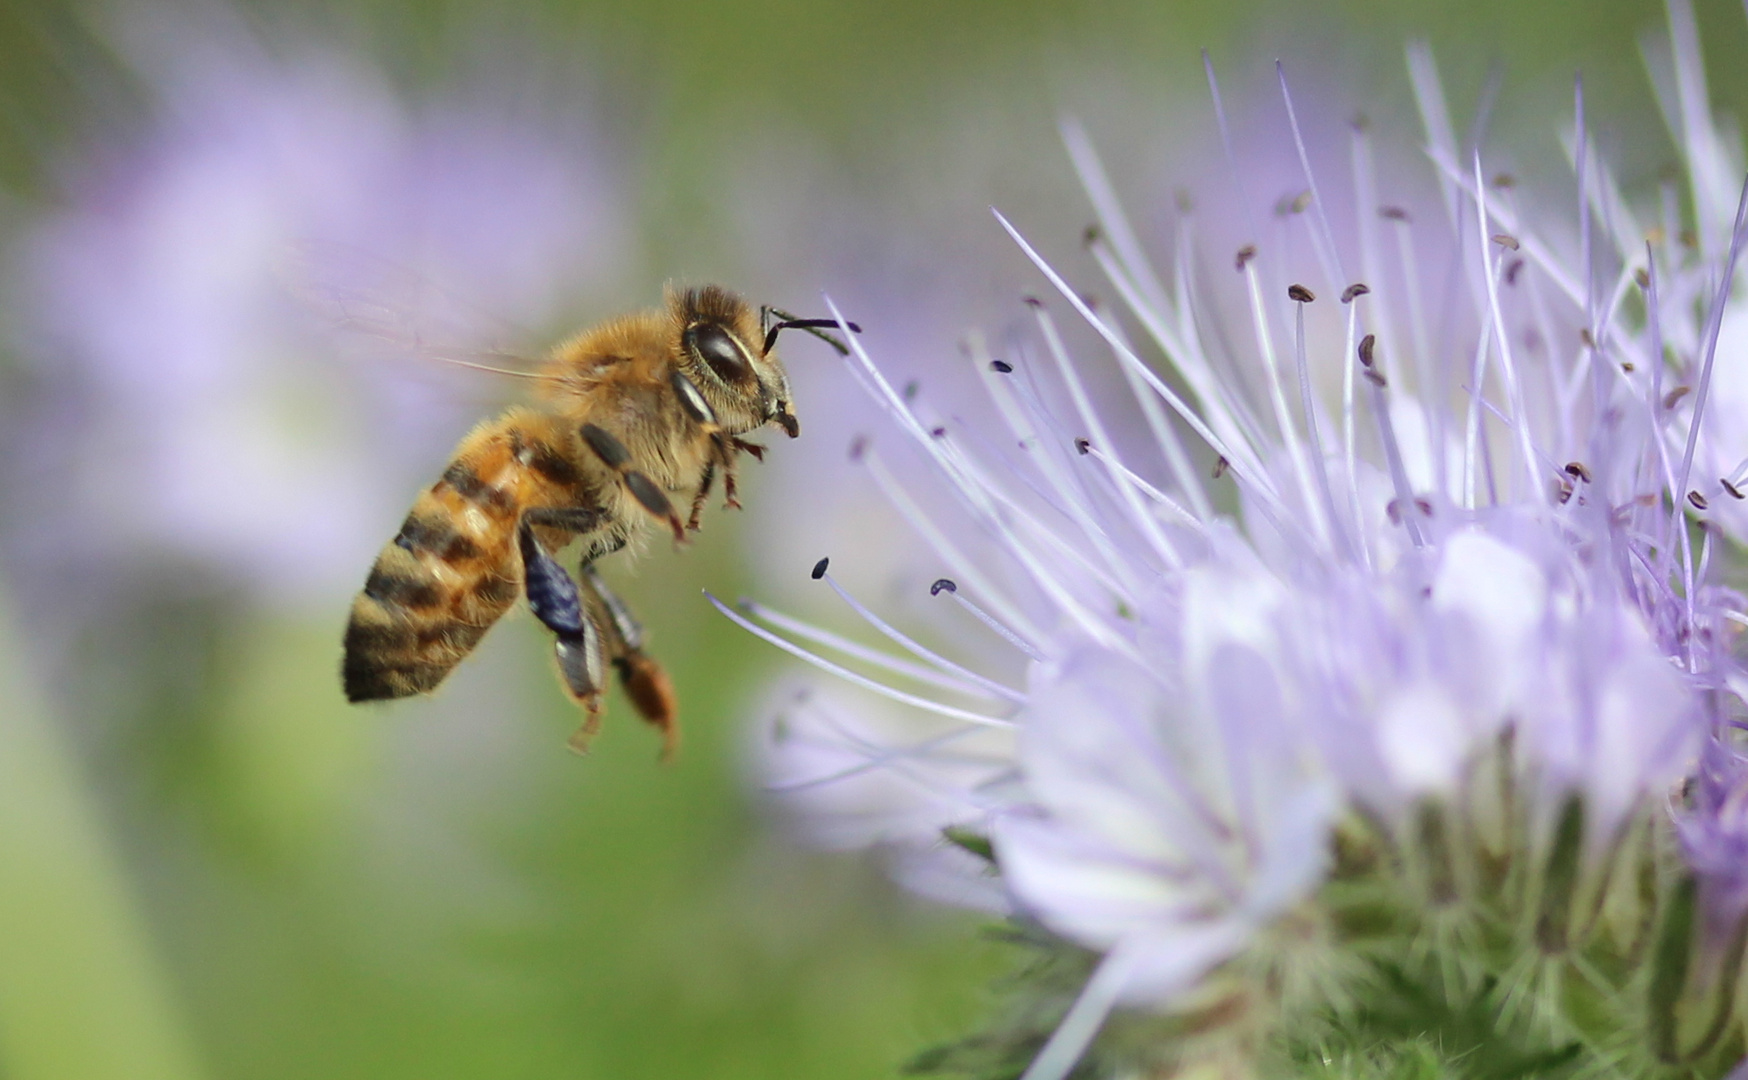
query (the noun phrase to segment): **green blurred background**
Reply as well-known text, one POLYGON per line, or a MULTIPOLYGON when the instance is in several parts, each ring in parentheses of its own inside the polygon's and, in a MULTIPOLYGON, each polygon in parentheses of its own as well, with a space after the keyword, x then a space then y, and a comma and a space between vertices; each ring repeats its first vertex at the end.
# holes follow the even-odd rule
MULTIPOLYGON (((334 674, 344 609, 294 612, 259 602, 194 564, 136 571, 45 658, 36 626, 57 613, 12 602, 35 569, 12 553, 0 583, 0 1080, 163 1077, 884 1077, 921 1047, 965 1030, 1009 958, 977 935, 980 918, 904 899, 866 856, 811 853, 762 809, 747 772, 742 726, 779 663, 771 652, 702 609, 700 585, 730 596, 754 585, 743 548, 754 526, 717 514, 703 540, 678 557, 659 546, 624 583, 685 701, 687 746, 669 767, 619 703, 596 753, 579 760, 562 747, 574 716, 552 684, 541 637, 525 619, 496 632, 441 703, 359 711, 342 702, 334 674)), ((918 260, 935 244, 998 246, 983 210, 992 203, 1066 221, 1085 215, 1055 143, 1057 114, 1086 116, 1115 169, 1171 153, 1158 139, 1207 107, 1197 49, 1266 91, 1267 59, 1282 53, 1307 82, 1397 117, 1406 109, 1401 42, 1431 40, 1460 114, 1496 72, 1508 103, 1494 130, 1520 161, 1558 163, 1553 130, 1569 116, 1572 73, 1585 72, 1592 114, 1626 172, 1652 173, 1670 158, 1639 62, 1638 37, 1664 19, 1652 0, 1272 3, 1188 0, 640 3, 382 0, 337 7, 260 5, 242 10, 263 36, 300 35, 357 50, 411 95, 442 82, 484 27, 547 51, 535 61, 584 71, 625 148, 633 255, 593 316, 650 298, 667 278, 725 278, 756 294, 814 296, 808 257, 780 272, 746 252, 746 225, 719 164, 735 151, 769 163, 765 184, 808 183, 911 235, 918 260)), ((0 13, 0 241, 9 244, 60 201, 70 151, 130 137, 136 91, 100 29, 109 8, 14 1, 0 13)), ((1748 28, 1737 0, 1697 4, 1719 107, 1748 103, 1748 28)), ((30 367, 2 357, 0 391, 18 403, 35 391, 30 367)), ((1026 287, 1011 259, 987 270, 990 292, 1026 287)))

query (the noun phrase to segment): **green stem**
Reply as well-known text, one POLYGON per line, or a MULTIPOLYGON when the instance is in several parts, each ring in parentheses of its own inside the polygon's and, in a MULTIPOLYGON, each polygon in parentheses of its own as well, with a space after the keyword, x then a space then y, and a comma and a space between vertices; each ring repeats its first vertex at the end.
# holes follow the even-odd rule
POLYGON ((186 1080, 200 1076, 194 1049, 178 1014, 178 1008, 82 775, 43 699, 27 676, 4 592, 0 587, 0 1071, 9 1080, 186 1080))

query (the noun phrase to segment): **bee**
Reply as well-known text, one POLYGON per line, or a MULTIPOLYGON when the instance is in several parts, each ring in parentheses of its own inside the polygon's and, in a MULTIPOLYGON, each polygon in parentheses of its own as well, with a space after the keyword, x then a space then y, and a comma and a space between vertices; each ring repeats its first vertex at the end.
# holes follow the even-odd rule
POLYGON ((570 745, 585 751, 602 722, 606 667, 611 664, 636 712, 662 733, 664 758, 678 747, 677 704, 669 677, 643 649, 643 631, 625 603, 608 588, 593 565, 658 523, 679 543, 699 527, 701 513, 720 474, 728 507, 738 508, 735 467, 741 453, 762 461, 764 447, 741 437, 771 424, 793 439, 800 431, 784 366, 772 348, 782 329, 803 328, 847 353, 823 328, 839 325, 833 320, 797 319, 769 307, 755 311, 734 292, 712 286, 667 292, 665 307, 609 320, 559 345, 537 376, 542 398, 477 425, 459 444, 441 478, 418 497, 395 537, 382 549, 349 613, 341 672, 344 693, 355 704, 432 692, 520 596, 553 637, 560 683, 586 714, 570 745), (574 578, 554 555, 577 540, 582 544, 579 574, 574 578), (690 513, 683 520, 672 497, 690 495, 690 513))

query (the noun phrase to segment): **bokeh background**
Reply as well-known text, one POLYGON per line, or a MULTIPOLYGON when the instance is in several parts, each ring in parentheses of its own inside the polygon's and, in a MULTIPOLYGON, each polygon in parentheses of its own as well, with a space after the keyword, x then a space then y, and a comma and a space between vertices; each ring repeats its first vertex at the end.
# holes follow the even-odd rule
MULTIPOLYGON (((587 759, 563 749, 575 717, 548 671, 546 641, 527 618, 511 618, 432 700, 349 708, 337 688, 338 640, 351 590, 461 432, 520 390, 514 381, 446 368, 432 353, 502 347, 528 355, 590 320, 654 301, 665 282, 725 281, 754 298, 813 313, 829 290, 900 370, 930 372, 973 327, 999 335, 1034 282, 986 212, 995 204, 1070 262, 1089 215, 1060 144, 1059 117, 1084 120, 1144 225, 1217 154, 1198 49, 1209 50, 1236 116, 1279 110, 1272 59, 1284 58, 1309 128, 1339 128, 1360 112, 1414 144, 1402 43, 1429 40, 1464 123, 1486 111, 1488 153, 1526 176, 1561 176, 1574 73, 1583 71, 1592 126, 1628 184, 1653 182, 1672 163, 1638 50, 1665 15, 1652 0, 1410 2, 695 0, 206 5, 49 3, 0 6, 0 845, 0 1078, 881 1077, 974 1021, 1010 958, 979 932, 983 917, 900 896, 867 853, 824 852, 762 796, 751 744, 783 661, 710 611, 699 592, 799 595, 812 560, 863 519, 819 462, 841 458, 853 412, 842 371, 816 342, 788 343, 805 436, 746 474, 745 514, 712 513, 697 544, 610 567, 681 693, 687 745, 671 766, 619 702, 587 759)), ((1696 3, 1719 109, 1748 105, 1748 21, 1738 0, 1696 3)), ((934 576, 907 538, 863 523, 864 583, 934 576)))

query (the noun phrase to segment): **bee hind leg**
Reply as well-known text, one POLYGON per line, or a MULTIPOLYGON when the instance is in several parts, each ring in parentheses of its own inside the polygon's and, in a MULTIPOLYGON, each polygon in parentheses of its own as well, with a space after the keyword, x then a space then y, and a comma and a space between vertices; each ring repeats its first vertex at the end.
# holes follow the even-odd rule
POLYGON ((601 610, 606 639, 606 649, 628 698, 642 719, 659 730, 663 737, 662 760, 671 760, 677 752, 680 736, 677 715, 677 700, 670 679, 659 663, 643 652, 643 630, 621 598, 611 590, 593 567, 585 563, 582 568, 581 588, 589 597, 590 606, 601 610))
POLYGON ((571 749, 583 754, 599 729, 603 713, 604 655, 602 636, 584 602, 574 578, 546 551, 534 533, 534 526, 526 518, 517 533, 524 567, 524 590, 530 610, 556 637, 555 653, 561 678, 571 696, 586 712, 585 720, 570 740, 571 749))

